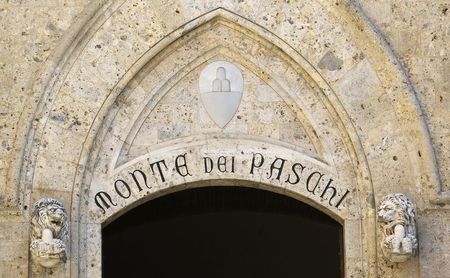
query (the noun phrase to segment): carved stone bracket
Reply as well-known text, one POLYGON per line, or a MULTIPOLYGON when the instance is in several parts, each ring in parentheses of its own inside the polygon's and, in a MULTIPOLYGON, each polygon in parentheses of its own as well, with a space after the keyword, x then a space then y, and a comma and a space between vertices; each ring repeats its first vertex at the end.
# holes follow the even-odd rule
POLYGON ((66 262, 67 256, 66 249, 66 245, 68 234, 67 215, 66 211, 61 202, 50 198, 43 198, 36 202, 32 213, 31 224, 31 243, 30 245, 31 257, 33 261, 46 268, 52 268, 61 262, 66 262))
POLYGON ((378 208, 378 220, 381 225, 382 234, 383 238, 381 243, 381 247, 386 258, 392 262, 403 262, 416 254, 417 250, 416 215, 415 207, 403 193, 392 193, 385 196, 382 200, 378 208))

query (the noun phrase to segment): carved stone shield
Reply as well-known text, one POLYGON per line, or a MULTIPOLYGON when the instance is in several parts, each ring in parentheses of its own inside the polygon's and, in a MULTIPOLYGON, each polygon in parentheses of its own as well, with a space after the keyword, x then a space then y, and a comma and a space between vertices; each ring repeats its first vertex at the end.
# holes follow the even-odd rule
POLYGON ((231 63, 224 61, 215 61, 215 62, 208 64, 201 72, 199 80, 199 87, 201 100, 209 116, 219 127, 224 128, 229 123, 236 113, 239 107, 241 101, 244 85, 242 73, 238 67, 231 63))

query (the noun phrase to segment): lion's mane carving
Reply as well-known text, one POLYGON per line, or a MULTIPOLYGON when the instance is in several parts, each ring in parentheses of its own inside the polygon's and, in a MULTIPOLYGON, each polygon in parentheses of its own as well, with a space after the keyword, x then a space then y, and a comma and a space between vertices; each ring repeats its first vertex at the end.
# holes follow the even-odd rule
POLYGON ((67 213, 61 202, 50 198, 44 198, 36 202, 32 215, 31 222, 31 243, 30 248, 33 259, 43 266, 49 268, 54 266, 60 262, 66 262, 66 247, 65 243, 67 239, 68 234, 67 213))
POLYGON ((401 262, 406 261, 409 257, 414 256, 417 250, 416 221, 416 214, 414 206, 403 193, 392 193, 383 198, 378 209, 379 222, 381 222, 381 226, 383 233, 383 240, 381 245, 384 255, 393 262, 401 262))

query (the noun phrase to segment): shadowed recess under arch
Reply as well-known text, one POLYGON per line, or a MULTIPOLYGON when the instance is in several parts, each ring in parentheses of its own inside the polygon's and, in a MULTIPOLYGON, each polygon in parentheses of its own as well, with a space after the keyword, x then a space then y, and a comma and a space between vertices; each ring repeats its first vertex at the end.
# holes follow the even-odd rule
POLYGON ((103 277, 118 277, 130 274, 135 277, 151 276, 160 277, 326 277, 342 277, 342 226, 321 212, 292 198, 265 190, 239 187, 205 187, 177 192, 150 201, 130 211, 103 228, 103 277))

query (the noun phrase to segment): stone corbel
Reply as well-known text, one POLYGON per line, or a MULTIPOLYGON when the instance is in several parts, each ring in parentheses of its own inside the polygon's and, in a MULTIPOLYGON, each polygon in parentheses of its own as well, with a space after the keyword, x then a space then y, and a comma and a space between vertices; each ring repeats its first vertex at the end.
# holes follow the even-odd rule
POLYGON ((415 207, 403 193, 392 193, 385 196, 382 200, 378 208, 378 221, 380 225, 382 237, 381 248, 385 257, 392 262, 404 262, 417 253, 417 249, 416 216, 415 207))
POLYGON ((65 209, 61 202, 50 198, 43 198, 35 203, 31 219, 31 243, 30 245, 31 257, 34 262, 45 268, 52 268, 62 262, 66 262, 67 257, 66 248, 66 244, 68 235, 67 214, 65 209))

